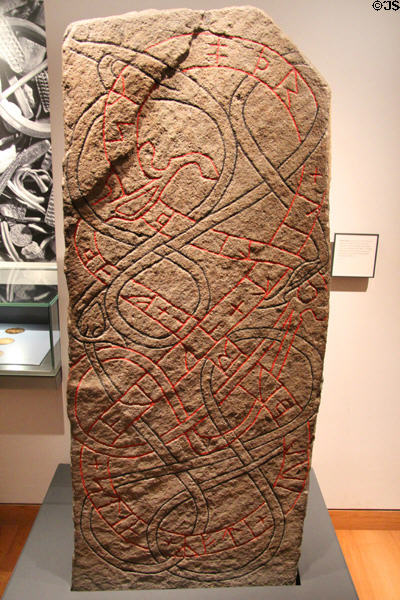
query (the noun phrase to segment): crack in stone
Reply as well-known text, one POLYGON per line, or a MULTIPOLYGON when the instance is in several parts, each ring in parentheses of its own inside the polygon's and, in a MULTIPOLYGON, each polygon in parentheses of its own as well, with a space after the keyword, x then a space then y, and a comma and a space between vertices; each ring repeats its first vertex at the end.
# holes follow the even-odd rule
POLYGON ((200 33, 204 32, 205 30, 202 26, 205 16, 203 11, 200 25, 194 28, 190 36, 188 41, 187 48, 176 57, 174 66, 168 64, 161 74, 160 80, 157 85, 161 85, 164 80, 172 77, 176 72, 179 68, 182 63, 186 60, 189 55, 194 41, 200 33))

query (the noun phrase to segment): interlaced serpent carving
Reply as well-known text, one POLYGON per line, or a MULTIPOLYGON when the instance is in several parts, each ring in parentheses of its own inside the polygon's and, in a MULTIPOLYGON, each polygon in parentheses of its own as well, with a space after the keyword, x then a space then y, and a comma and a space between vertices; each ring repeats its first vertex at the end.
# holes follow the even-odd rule
POLYGON ((254 11, 269 23, 261 40, 244 27, 245 34, 228 33, 218 22, 184 31, 178 27, 170 36, 148 35, 146 45, 124 40, 116 45, 91 29, 74 29, 67 39, 65 93, 67 128, 66 187, 67 274, 71 299, 69 409, 72 422, 76 533, 74 588, 163 587, 293 583, 296 576, 312 441, 320 391, 328 306, 327 180, 327 88, 262 13, 254 11), (90 102, 83 100, 86 91, 72 86, 68 75, 77 64, 86 64, 98 77, 90 102), (75 112, 78 99, 86 107, 75 112))

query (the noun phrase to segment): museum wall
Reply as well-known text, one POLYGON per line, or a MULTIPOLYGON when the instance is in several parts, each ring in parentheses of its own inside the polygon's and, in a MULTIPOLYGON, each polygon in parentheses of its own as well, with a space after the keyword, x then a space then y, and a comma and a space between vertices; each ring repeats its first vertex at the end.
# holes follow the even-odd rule
MULTIPOLYGON (((398 164, 398 142, 400 135, 400 121, 398 115, 399 80, 397 76, 400 45, 398 38, 398 14, 392 10, 375 11, 370 0, 323 2, 315 0, 266 0, 251 2, 266 11, 326 78, 332 88, 332 136, 331 237, 335 232, 380 233, 380 239, 375 279, 336 278, 332 281, 331 308, 321 406, 317 426, 313 462, 328 508, 398 508, 400 499, 399 464, 400 460, 399 409, 397 386, 399 319, 398 189, 400 182, 398 164)), ((41 502, 56 465, 69 460, 69 427, 65 413, 65 381, 68 363, 66 329, 67 294, 63 270, 63 223, 61 190, 63 145, 60 48, 64 27, 72 20, 110 14, 110 4, 104 0, 71 0, 67 3, 46 1, 54 175, 56 198, 56 230, 59 276, 61 326, 63 346, 63 382, 60 388, 44 388, 39 380, 33 388, 25 382, 1 384, 0 393, 0 502, 41 502)), ((243 2, 158 1, 150 3, 153 8, 183 7, 214 8, 243 2)), ((111 4, 113 13, 150 7, 148 1, 116 0, 111 4)))

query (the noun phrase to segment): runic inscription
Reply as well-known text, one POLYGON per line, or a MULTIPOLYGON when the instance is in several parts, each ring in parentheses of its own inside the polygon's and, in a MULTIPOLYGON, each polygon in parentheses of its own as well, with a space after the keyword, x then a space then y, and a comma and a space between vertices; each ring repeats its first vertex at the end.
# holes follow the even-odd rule
POLYGON ((70 367, 68 401, 71 424, 75 524, 74 589, 152 588, 295 584, 306 501, 311 448, 320 393, 328 309, 328 92, 326 84, 264 13, 249 7, 214 11, 152 11, 72 24, 64 44, 66 270, 70 296, 70 367))

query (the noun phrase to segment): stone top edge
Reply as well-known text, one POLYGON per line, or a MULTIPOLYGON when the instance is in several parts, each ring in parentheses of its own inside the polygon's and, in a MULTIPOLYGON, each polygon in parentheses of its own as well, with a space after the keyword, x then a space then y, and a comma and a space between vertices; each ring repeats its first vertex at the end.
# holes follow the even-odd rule
POLYGON ((242 35, 243 29, 252 31, 255 40, 266 44, 272 36, 274 40, 274 48, 282 52, 301 70, 309 68, 319 80, 329 93, 329 86, 319 71, 287 36, 284 32, 265 11, 255 6, 243 4, 239 6, 229 6, 208 10, 185 8, 151 9, 136 11, 130 11, 105 17, 99 17, 74 21, 67 28, 64 35, 64 50, 66 51, 70 43, 74 41, 75 36, 89 43, 94 40, 100 42, 105 25, 118 37, 118 32, 121 28, 130 27, 132 44, 142 49, 146 47, 149 41, 157 38, 164 31, 167 37, 176 33, 185 34, 195 31, 210 31, 219 35, 242 35), (152 25, 153 18, 155 27, 155 35, 150 38, 148 34, 148 26, 152 25), (142 32, 140 25, 141 21, 145 27, 142 32), (163 22, 158 20, 163 16, 163 22))

